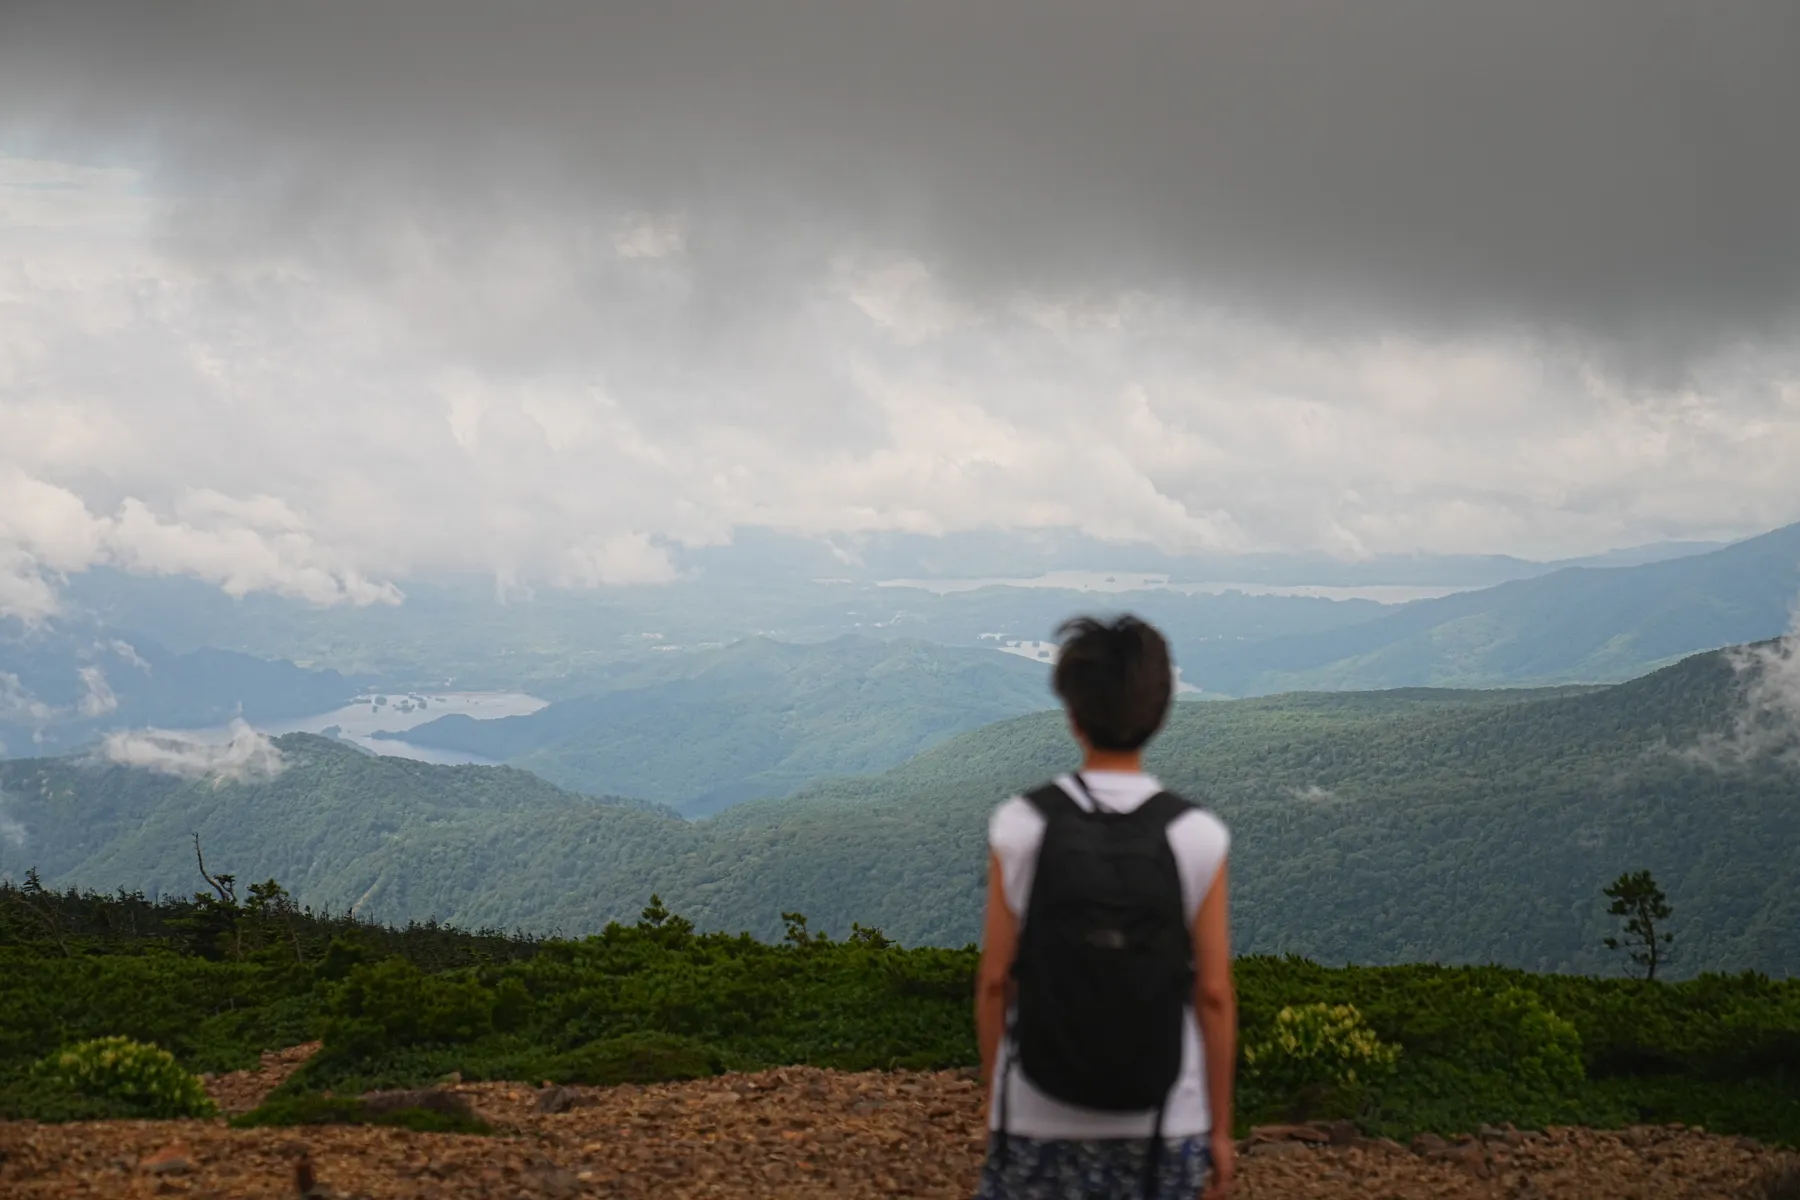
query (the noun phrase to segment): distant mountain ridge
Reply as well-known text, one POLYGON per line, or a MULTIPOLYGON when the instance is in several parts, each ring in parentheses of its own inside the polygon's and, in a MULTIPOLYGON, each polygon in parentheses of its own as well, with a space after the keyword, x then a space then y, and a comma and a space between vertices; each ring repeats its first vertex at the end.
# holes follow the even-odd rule
POLYGON ((958 732, 1054 705, 1045 666, 991 650, 943 646, 914 641, 845 637, 817 644, 790 644, 754 637, 722 649, 622 663, 587 673, 586 685, 603 691, 554 703, 533 714, 490 721, 450 715, 388 737, 411 744, 507 761, 574 791, 632 795, 669 804, 689 815, 706 816, 749 798, 782 796, 830 776, 883 770, 958 732))
POLYGON ((698 571, 723 578, 800 574, 870 581, 894 578, 1027 578, 1058 571, 1165 573, 1178 582, 1250 582, 1274 585, 1405 585, 1486 586, 1581 565, 1624 565, 1661 560, 1718 548, 1724 543, 1669 540, 1568 559, 1537 560, 1502 554, 1384 554, 1350 561, 1319 553, 1259 552, 1236 554, 1173 554, 1143 542, 1109 541, 1065 529, 1023 530, 972 530, 940 535, 878 532, 821 540, 757 529, 740 529, 730 544, 684 551, 682 562, 698 571))
MULTIPOLYGON (((1711 969, 1800 973, 1800 766, 1793 758, 1708 756, 1741 727, 1745 678, 1725 654, 1707 653, 1623 685, 1532 690, 1329 693, 1177 706, 1151 762, 1166 784, 1215 807, 1233 829, 1235 940, 1244 952, 1293 952, 1329 962, 1498 962, 1539 970, 1601 972, 1619 969, 1600 941, 1613 928, 1598 890, 1624 870, 1652 869, 1675 907, 1675 974, 1711 969)), ((245 878, 278 877, 310 903, 361 904, 368 915, 585 932, 636 914, 652 891, 703 926, 780 936, 782 911, 804 911, 815 928, 842 934, 855 919, 909 943, 963 944, 979 934, 986 818, 1005 795, 1069 767, 1074 755, 1061 714, 1045 711, 964 733, 881 775, 834 780, 785 799, 752 801, 699 824, 573 794, 511 768, 443 767, 364 755, 324 739, 297 735, 277 741, 287 768, 272 779, 192 782, 70 759, 0 762, 0 804, 18 839, 0 838, 0 875, 38 865, 51 883, 192 888, 188 833, 201 832, 211 860, 245 878)))
POLYGON ((1417 601, 1368 621, 1336 629, 1262 639, 1177 645, 1187 679, 1209 690, 1240 696, 1315 689, 1354 690, 1410 686, 1476 687, 1622 681, 1699 651, 1773 637, 1787 629, 1800 586, 1800 523, 1718 549, 1629 567, 1577 567, 1432 600, 1417 601))
POLYGON ((177 655, 148 639, 130 636, 92 622, 66 621, 35 628, 0 619, 0 756, 55 753, 83 746, 109 730, 148 726, 184 728, 219 726, 236 717, 273 720, 330 710, 352 699, 361 684, 334 671, 307 670, 286 662, 205 647, 177 655))
MULTIPOLYGON (((581 695, 581 677, 598 666, 644 653, 653 634, 662 645, 704 648, 759 634, 790 642, 814 642, 848 634, 972 645, 985 633, 1037 640, 1073 611, 1115 602, 1141 611, 1167 628, 1180 647, 1312 633, 1390 615, 1373 601, 1241 594, 1188 596, 1168 589, 1113 596, 1090 592, 998 586, 949 596, 875 585, 895 578, 1023 579, 1058 570, 1166 574, 1177 584, 1231 582, 1268 586, 1484 586, 1549 573, 1563 566, 1498 555, 1387 555, 1348 563, 1323 554, 1172 555, 1148 545, 1105 541, 1064 531, 976 531, 937 539, 897 533, 822 540, 741 528, 729 546, 691 548, 678 554, 682 577, 669 584, 589 590, 496 590, 492 578, 448 577, 408 580, 404 605, 324 609, 261 593, 233 599, 195 578, 142 576, 101 567, 71 577, 64 590, 69 605, 111 626, 138 630, 179 651, 208 645, 383 679, 388 687, 418 690, 521 690, 553 700, 581 695)), ((1570 562, 1608 564, 1692 553, 1693 544, 1663 543, 1570 562)))

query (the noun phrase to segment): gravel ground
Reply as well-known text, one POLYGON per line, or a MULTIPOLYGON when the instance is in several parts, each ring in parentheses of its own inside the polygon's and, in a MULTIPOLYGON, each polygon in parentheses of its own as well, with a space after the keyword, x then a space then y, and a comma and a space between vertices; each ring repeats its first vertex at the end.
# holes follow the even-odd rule
MULTIPOLYGON (((688 1083, 601 1089, 545 1089, 501 1083, 451 1087, 502 1132, 492 1137, 430 1135, 370 1127, 230 1131, 222 1121, 100 1122, 55 1126, 0 1122, 0 1198, 26 1200, 72 1197, 316 1198, 567 1200, 577 1197, 969 1197, 982 1155, 977 1087, 967 1072, 846 1074, 795 1068, 688 1083)), ((1533 1134, 1499 1129, 1457 1145, 1424 1139, 1414 1147, 1357 1138, 1348 1129, 1282 1128, 1260 1131, 1245 1142, 1238 1194, 1246 1200, 1353 1197, 1387 1200, 1489 1197, 1553 1200, 1713 1200, 1740 1195, 1751 1180, 1791 1158, 1748 1141, 1674 1128, 1644 1127, 1612 1132, 1572 1129, 1533 1134)), ((211 1081, 223 1104, 241 1110, 304 1056, 288 1051, 265 1059, 265 1070, 211 1081)))

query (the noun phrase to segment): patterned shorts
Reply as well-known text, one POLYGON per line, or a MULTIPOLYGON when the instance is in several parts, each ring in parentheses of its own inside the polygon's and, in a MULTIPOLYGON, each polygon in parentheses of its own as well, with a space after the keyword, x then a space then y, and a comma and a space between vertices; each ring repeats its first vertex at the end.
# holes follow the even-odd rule
POLYGON ((1210 1171, 1210 1155, 1203 1137, 1166 1138, 1152 1189, 1145 1190, 1147 1139, 1064 1140, 1027 1138, 1012 1134, 1006 1139, 1005 1162, 1001 1161, 998 1137, 991 1137, 975 1200, 1136 1200, 1147 1195, 1154 1200, 1195 1200, 1210 1171))

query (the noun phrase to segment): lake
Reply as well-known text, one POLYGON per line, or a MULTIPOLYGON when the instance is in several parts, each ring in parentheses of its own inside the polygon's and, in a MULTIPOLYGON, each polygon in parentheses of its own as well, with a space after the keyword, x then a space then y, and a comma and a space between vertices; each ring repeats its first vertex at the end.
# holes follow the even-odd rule
MULTIPOLYGON (((443 716, 459 713, 478 720, 527 715, 546 706, 547 701, 518 692, 464 692, 432 693, 370 693, 339 709, 304 717, 252 723, 256 729, 271 736, 300 732, 319 734, 336 726, 340 737, 375 753, 446 765, 474 764, 495 766, 495 760, 465 753, 415 746, 402 741, 378 740, 369 736, 377 732, 402 732, 443 716)), ((197 737, 229 736, 226 729, 189 731, 197 737)))

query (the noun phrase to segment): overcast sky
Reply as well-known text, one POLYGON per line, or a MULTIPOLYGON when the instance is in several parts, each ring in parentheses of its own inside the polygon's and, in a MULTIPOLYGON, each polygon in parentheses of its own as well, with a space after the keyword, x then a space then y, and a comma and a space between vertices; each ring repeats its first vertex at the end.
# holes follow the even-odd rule
POLYGON ((329 601, 377 602, 431 571, 483 569, 544 584, 601 585, 669 578, 669 547, 718 543, 746 524, 813 532, 1062 526, 1184 550, 1458 551, 1554 557, 1673 537, 1734 537, 1800 519, 1800 6, 1676 0, 1145 3, 985 0, 492 3, 486 0, 282 4, 0 0, 0 615, 50 612, 58 574, 105 562, 329 601))

